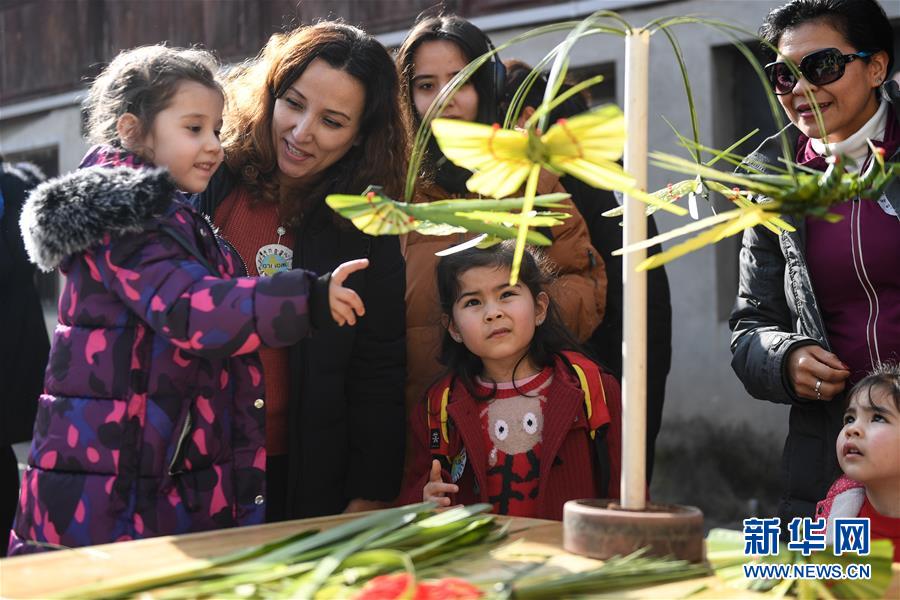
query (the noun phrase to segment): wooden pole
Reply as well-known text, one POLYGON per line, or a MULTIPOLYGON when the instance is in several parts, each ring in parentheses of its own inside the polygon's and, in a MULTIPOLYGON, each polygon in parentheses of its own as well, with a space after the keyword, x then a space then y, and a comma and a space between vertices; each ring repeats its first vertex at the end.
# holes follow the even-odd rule
MULTIPOLYGON (((624 313, 623 318, 623 438, 621 486, 623 507, 630 510, 644 510, 646 503, 646 361, 647 293, 646 272, 637 272, 636 267, 646 256, 646 250, 626 253, 623 260, 624 313)), ((636 29, 626 36, 625 73, 625 102, 626 139, 624 155, 624 169, 636 179, 636 187, 644 191, 647 187, 648 101, 649 31, 636 29)), ((626 195, 624 201, 624 220, 623 247, 645 240, 647 235, 646 204, 626 195)))

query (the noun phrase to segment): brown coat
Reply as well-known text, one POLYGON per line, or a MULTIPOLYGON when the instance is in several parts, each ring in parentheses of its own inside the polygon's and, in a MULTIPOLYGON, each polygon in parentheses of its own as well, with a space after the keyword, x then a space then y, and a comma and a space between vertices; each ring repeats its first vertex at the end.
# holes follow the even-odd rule
MULTIPOLYGON (((412 232, 401 237, 401 249, 406 260, 407 369, 406 402, 408 414, 442 372, 443 368, 438 361, 441 339, 445 329, 441 323, 441 313, 436 284, 436 269, 438 258, 435 253, 470 239, 474 234, 455 234, 447 236, 427 236, 412 232)), ((604 265, 599 253, 591 245, 588 230, 583 218, 571 201, 566 199, 567 209, 563 210, 573 215, 561 224, 551 229, 553 244, 545 250, 549 259, 556 265, 558 276, 547 291, 558 307, 565 324, 581 342, 588 339, 602 320, 605 308, 607 279, 604 265)), ((565 192, 557 179, 543 172, 537 193, 565 192)), ((418 194, 415 201, 431 201, 451 197, 438 187, 418 194)))

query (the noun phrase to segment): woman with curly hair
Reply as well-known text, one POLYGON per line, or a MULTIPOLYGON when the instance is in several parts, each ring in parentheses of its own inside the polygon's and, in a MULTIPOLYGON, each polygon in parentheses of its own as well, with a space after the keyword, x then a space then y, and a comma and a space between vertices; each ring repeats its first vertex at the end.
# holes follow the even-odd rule
POLYGON ((370 184, 377 184, 396 197, 401 189, 406 159, 406 135, 398 103, 398 79, 390 55, 377 40, 355 27, 335 22, 322 22, 272 37, 257 57, 230 72, 225 83, 228 98, 222 137, 226 161, 200 200, 201 208, 211 216, 225 238, 239 252, 250 275, 267 275, 300 268, 324 274, 349 258, 368 257, 370 269, 352 275, 346 283, 361 296, 367 311, 353 329, 327 325, 293 347, 262 352, 264 372, 266 421, 268 521, 378 508, 398 495, 403 459, 405 351, 405 269, 397 237, 369 237, 332 212, 323 202, 328 193, 361 193, 370 184))

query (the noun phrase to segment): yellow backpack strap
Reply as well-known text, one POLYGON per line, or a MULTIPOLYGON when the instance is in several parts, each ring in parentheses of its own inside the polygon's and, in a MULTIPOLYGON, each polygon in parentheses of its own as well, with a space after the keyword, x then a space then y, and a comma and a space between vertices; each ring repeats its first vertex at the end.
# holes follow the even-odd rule
POLYGON ((431 387, 427 393, 428 408, 426 417, 429 434, 429 442, 432 455, 443 463, 448 461, 450 441, 449 439, 447 407, 449 400, 452 383, 452 376, 446 376, 431 387))
POLYGON ((606 400, 606 393, 602 381, 600 368, 597 364, 578 352, 564 351, 561 353, 571 367, 578 378, 580 387, 584 393, 585 411, 588 421, 591 439, 595 438, 597 429, 611 422, 606 400))

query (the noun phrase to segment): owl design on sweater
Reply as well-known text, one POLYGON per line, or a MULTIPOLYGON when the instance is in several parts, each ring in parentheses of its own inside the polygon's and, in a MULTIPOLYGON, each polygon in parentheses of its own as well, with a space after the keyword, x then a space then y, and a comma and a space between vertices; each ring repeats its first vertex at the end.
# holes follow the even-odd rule
POLYGON ((547 399, 543 395, 532 397, 518 396, 493 399, 481 413, 489 444, 487 479, 488 495, 498 513, 527 516, 533 511, 539 488, 540 451, 544 421, 542 408, 547 399))

